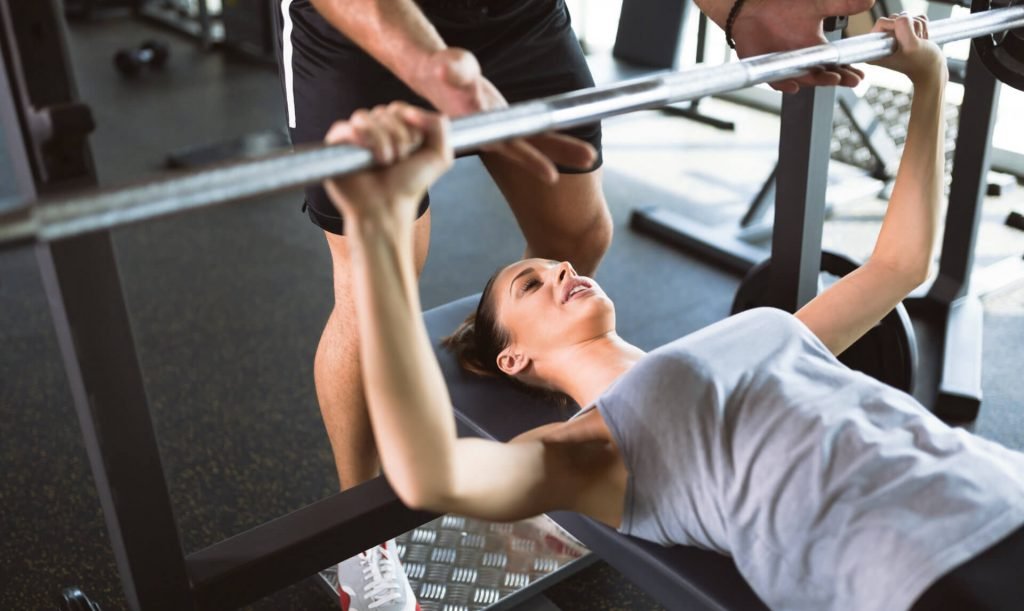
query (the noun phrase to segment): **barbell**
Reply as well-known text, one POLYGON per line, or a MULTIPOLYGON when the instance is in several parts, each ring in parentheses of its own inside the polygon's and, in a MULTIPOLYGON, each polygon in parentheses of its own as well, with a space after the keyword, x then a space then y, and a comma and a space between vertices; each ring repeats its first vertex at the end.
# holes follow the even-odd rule
MULTIPOLYGON (((90 190, 76 195, 45 199, 0 218, 0 244, 55 240, 291 188, 372 167, 373 159, 369 151, 355 146, 310 144, 254 160, 225 163, 183 174, 115 188, 90 190)), ((503 140, 582 125, 613 116, 699 98, 769 82, 798 77, 818 66, 856 63, 880 59, 895 52, 895 39, 887 33, 870 33, 799 50, 773 53, 721 65, 699 66, 680 71, 664 73, 511 105, 506 108, 453 119, 450 138, 456 153, 466 153, 503 140)), ((929 25, 930 39, 939 44, 970 38, 977 38, 1024 27, 1024 4, 935 21, 929 25)), ((1020 40, 1022 35, 1007 35, 1002 40, 1020 40)))

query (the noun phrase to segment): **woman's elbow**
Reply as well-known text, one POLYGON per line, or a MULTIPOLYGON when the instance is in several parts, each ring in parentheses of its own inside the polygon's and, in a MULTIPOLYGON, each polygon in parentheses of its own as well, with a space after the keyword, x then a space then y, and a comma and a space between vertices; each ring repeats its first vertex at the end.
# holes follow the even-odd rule
POLYGON ((900 278, 905 284, 908 293, 912 291, 927 281, 931 270, 931 256, 918 258, 918 260, 909 262, 899 270, 900 278))
POLYGON ((399 478, 392 482, 392 486, 397 496, 406 507, 419 511, 428 511, 438 513, 447 513, 454 504, 450 486, 446 484, 444 479, 431 477, 413 477, 399 478))
POLYGON ((872 263, 885 269, 888 276, 908 293, 912 291, 928 280, 931 269, 931 257, 913 258, 902 257, 894 259, 872 257, 872 263))

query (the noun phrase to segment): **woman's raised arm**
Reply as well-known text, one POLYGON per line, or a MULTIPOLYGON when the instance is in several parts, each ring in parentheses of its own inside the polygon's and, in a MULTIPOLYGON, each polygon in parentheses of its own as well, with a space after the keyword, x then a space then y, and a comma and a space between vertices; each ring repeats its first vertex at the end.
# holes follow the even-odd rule
POLYGON ((458 439, 449 395, 423 323, 412 250, 414 213, 424 192, 452 163, 452 152, 447 143, 447 122, 440 116, 397 102, 389 106, 355 113, 350 121, 336 124, 329 133, 326 142, 357 144, 371 148, 380 168, 326 181, 325 188, 345 217, 352 259, 363 380, 375 439, 385 474, 403 502, 411 507, 499 520, 509 520, 535 515, 554 508, 569 508, 578 489, 565 445, 534 440, 505 444, 479 439, 458 439))
POLYGON ((873 327, 916 287, 926 280, 931 261, 943 189, 945 121, 943 110, 945 85, 948 77, 945 60, 937 46, 927 40, 927 20, 921 17, 898 16, 876 22, 875 31, 893 32, 900 47, 896 54, 877 63, 908 75, 913 83, 914 91, 906 142, 888 208, 874 249, 868 261, 858 269, 841 279, 798 311, 796 315, 836 354, 840 354, 873 327))

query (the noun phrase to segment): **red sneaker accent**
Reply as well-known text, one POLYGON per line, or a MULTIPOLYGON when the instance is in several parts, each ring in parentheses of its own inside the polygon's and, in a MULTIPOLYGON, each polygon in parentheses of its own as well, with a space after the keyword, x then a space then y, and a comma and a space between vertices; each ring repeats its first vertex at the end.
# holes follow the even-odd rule
POLYGON ((340 606, 342 611, 349 611, 351 604, 351 599, 350 595, 343 591, 339 585, 337 592, 338 591, 340 602, 340 606))

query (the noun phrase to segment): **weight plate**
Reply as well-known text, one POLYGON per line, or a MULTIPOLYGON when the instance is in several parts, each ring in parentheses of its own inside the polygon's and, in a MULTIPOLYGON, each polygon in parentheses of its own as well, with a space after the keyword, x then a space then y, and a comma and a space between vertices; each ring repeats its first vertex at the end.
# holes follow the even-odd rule
MULTIPOLYGON (((999 81, 1024 92, 1024 27, 1013 30, 979 37, 973 40, 973 47, 984 64, 999 81)), ((984 12, 992 8, 1001 8, 1017 4, 1016 0, 972 0, 971 7, 972 13, 984 12)))
MULTIPOLYGON (((871 376, 891 386, 909 393, 913 393, 917 363, 917 349, 916 340, 910 318, 902 304, 898 304, 882 321, 838 357, 846 366, 871 376)), ((760 263, 750 270, 742 282, 735 296, 732 309, 733 313, 770 304, 771 289, 773 281, 769 259, 760 263)), ((822 253, 821 271, 825 274, 841 277, 855 270, 859 265, 850 259, 827 251, 822 253)))

